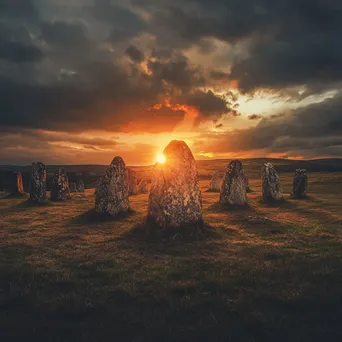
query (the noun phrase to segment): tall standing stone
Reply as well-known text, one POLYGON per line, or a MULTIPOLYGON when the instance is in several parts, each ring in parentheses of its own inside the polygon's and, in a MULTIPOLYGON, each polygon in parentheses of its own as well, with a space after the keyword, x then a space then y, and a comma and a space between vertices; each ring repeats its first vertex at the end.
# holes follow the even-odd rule
POLYGON ((144 194, 148 193, 148 184, 146 180, 141 180, 138 186, 138 189, 137 190, 139 194, 144 194))
POLYGON ((271 163, 265 163, 262 168, 262 190, 263 202, 267 203, 270 202, 279 201, 283 200, 283 197, 279 177, 274 167, 271 163))
POLYGON ((148 214, 149 218, 161 227, 180 227, 186 225, 192 225, 202 222, 202 197, 199 185, 196 163, 191 151, 185 142, 173 140, 165 149, 163 153, 167 161, 163 164, 158 162, 155 166, 154 175, 150 191, 149 199, 148 214))
POLYGON ((95 208, 96 212, 108 214, 112 216, 116 216, 120 213, 126 212, 130 209, 129 197, 128 199, 129 192, 128 173, 124 162, 121 157, 115 157, 112 162, 110 166, 107 168, 106 173, 101 179, 96 189, 95 194, 95 208))
POLYGON ((220 179, 219 172, 220 171, 216 170, 212 173, 210 182, 208 191, 213 192, 220 192, 220 179))
POLYGON ((24 191, 23 184, 22 176, 21 172, 10 172, 9 187, 8 191, 9 189, 10 196, 16 197, 18 196, 22 196, 24 195, 24 191))
POLYGON ((70 194, 68 178, 63 168, 59 168, 54 175, 52 179, 51 190, 50 194, 51 200, 52 201, 62 201, 70 199, 70 194))
POLYGON ((242 163, 238 160, 232 160, 228 165, 226 172, 223 179, 220 194, 220 203, 225 204, 241 206, 246 205, 247 201, 246 188, 246 184, 245 175, 243 170, 242 163))
POLYGON ((46 168, 44 164, 40 162, 37 162, 32 164, 32 170, 30 186, 30 200, 35 203, 42 203, 45 201, 46 197, 46 168))
POLYGON ((137 179, 137 173, 133 170, 130 168, 128 168, 128 173, 129 191, 129 195, 136 195, 138 192, 137 186, 138 188, 137 179))
POLYGON ((12 191, 12 195, 17 196, 23 196, 24 194, 24 190, 22 176, 21 172, 17 172, 15 175, 15 186, 13 190, 12 191))
POLYGON ((293 197, 298 198, 302 198, 307 196, 307 170, 305 169, 297 169, 294 176, 293 185, 293 197))

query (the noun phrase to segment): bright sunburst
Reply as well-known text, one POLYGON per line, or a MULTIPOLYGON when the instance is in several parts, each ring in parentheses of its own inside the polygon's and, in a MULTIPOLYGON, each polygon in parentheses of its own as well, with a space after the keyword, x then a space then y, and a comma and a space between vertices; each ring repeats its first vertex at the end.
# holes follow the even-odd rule
POLYGON ((159 163, 164 164, 166 160, 166 156, 165 158, 164 154, 161 153, 157 155, 156 158, 156 162, 159 163))

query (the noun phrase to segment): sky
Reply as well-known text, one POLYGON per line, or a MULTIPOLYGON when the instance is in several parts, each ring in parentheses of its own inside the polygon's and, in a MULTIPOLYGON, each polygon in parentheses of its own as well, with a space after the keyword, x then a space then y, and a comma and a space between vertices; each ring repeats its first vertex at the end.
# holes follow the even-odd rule
POLYGON ((0 164, 27 164, 38 160, 48 164, 108 164, 118 154, 129 165, 150 165, 171 140, 184 140, 190 147, 196 159, 267 157, 306 159, 329 157, 342 157, 342 45, 340 41, 342 33, 342 2, 338 0, 0 0, 0 164))

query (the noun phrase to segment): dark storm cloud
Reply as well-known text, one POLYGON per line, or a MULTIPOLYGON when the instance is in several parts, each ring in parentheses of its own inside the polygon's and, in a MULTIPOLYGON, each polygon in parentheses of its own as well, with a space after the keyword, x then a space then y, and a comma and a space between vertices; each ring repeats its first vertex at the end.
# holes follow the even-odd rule
POLYGON ((133 10, 126 7, 118 6, 115 1, 107 0, 95 0, 95 4, 91 11, 94 17, 98 20, 111 26, 111 31, 108 40, 114 43, 123 41, 133 37, 143 32, 147 27, 145 21, 136 13, 133 10))
POLYGON ((154 76, 171 84, 171 85, 184 90, 186 89, 190 89, 197 86, 203 86, 205 83, 205 79, 201 70, 198 68, 192 66, 187 58, 183 56, 176 56, 166 61, 156 60, 158 61, 150 60, 148 65, 154 76))
POLYGON ((37 20, 39 16, 37 8, 36 8, 33 0, 0 0, 0 18, 3 18, 7 20, 19 20, 22 22, 31 22, 37 20))
POLYGON ((15 63, 37 62, 41 61, 45 57, 41 50, 37 47, 31 39, 27 30, 23 27, 17 29, 13 29, 6 26, 0 24, 0 59, 15 63))
POLYGON ((142 62, 145 58, 144 53, 135 46, 133 45, 129 45, 125 52, 127 56, 128 56, 135 62, 142 62))
MULTIPOLYGON (((27 127, 33 129, 80 131, 88 129, 104 129, 129 132, 151 132, 170 131, 184 118, 185 112, 167 107, 164 99, 169 99, 169 103, 196 107, 199 113, 197 123, 206 120, 216 121, 224 115, 236 115, 235 99, 228 95, 219 95, 214 91, 235 80, 242 92, 251 92, 263 88, 287 98, 300 100, 314 94, 339 87, 342 83, 342 46, 339 42, 342 31, 342 3, 338 0, 141 0, 96 0, 92 1, 80 0, 61 1, 47 0, 0 0, 0 126, 7 128, 27 127), (210 58, 217 45, 214 39, 228 44, 225 69, 221 71, 212 59, 211 64, 215 69, 209 73, 197 62, 205 58, 210 58), (306 88, 304 92, 290 92, 290 89, 306 88), (158 110, 154 105, 165 103, 158 110)), ((224 143, 220 144, 221 149, 230 150, 264 149, 279 151, 286 149, 297 150, 291 140, 300 146, 335 153, 339 148, 337 136, 341 135, 341 95, 319 104, 299 109, 292 113, 262 118, 255 128, 228 133, 227 137, 218 136, 224 143), (303 142, 306 137, 313 143, 303 142)), ((220 55, 220 64, 225 57, 220 55)))
POLYGON ((90 44, 85 34, 85 31, 81 24, 71 22, 56 21, 52 22, 43 22, 41 26, 41 36, 44 41, 50 45, 55 46, 62 49, 65 48, 81 49, 88 48, 90 44))
MULTIPOLYGON (((259 88, 279 89, 296 85, 306 85, 308 89, 302 96, 308 96, 312 94, 336 87, 342 80, 342 69, 340 61, 342 56, 342 47, 339 42, 342 31, 342 3, 338 0, 257 0, 214 0, 210 1, 206 0, 164 0, 160 1, 146 0, 137 0, 135 3, 152 12, 152 23, 161 29, 155 33, 161 45, 166 44, 181 47, 188 47, 194 44, 198 44, 205 37, 213 37, 234 45, 242 41, 249 42, 249 48, 243 56, 236 57, 233 62, 231 74, 217 71, 212 74, 213 79, 222 80, 226 78, 238 80, 241 91, 250 92, 259 88)), ((232 56, 227 56, 228 62, 232 56)))
POLYGON ((264 117, 262 115, 254 114, 250 115, 248 117, 249 120, 260 120, 264 117))
POLYGON ((230 107, 230 101, 223 96, 216 95, 210 90, 206 92, 201 90, 198 90, 194 92, 189 94, 178 100, 183 103, 189 106, 196 107, 202 115, 198 120, 219 117, 223 114, 229 113, 232 109, 230 107))

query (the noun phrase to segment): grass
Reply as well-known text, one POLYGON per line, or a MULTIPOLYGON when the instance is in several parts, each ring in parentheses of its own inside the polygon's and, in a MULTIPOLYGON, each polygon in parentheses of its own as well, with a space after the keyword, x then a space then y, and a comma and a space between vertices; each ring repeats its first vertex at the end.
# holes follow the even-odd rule
POLYGON ((205 224, 200 234, 190 231, 155 231, 146 220, 147 195, 131 196, 132 212, 117 219, 100 219, 93 212, 94 198, 93 191, 87 190, 84 197, 44 206, 27 206, 24 199, 0 199, 0 341, 20 341, 27 339, 37 341, 254 341, 341 341, 340 320, 342 309, 342 235, 341 190, 342 174, 309 174, 309 198, 301 200, 290 199, 292 175, 286 174, 281 175, 286 202, 270 206, 261 203, 260 180, 249 180, 253 193, 248 194, 249 206, 241 209, 223 207, 217 204, 219 193, 205 192, 209 180, 201 181, 205 224), (271 220, 262 223, 245 220, 246 216, 266 217, 271 220))

